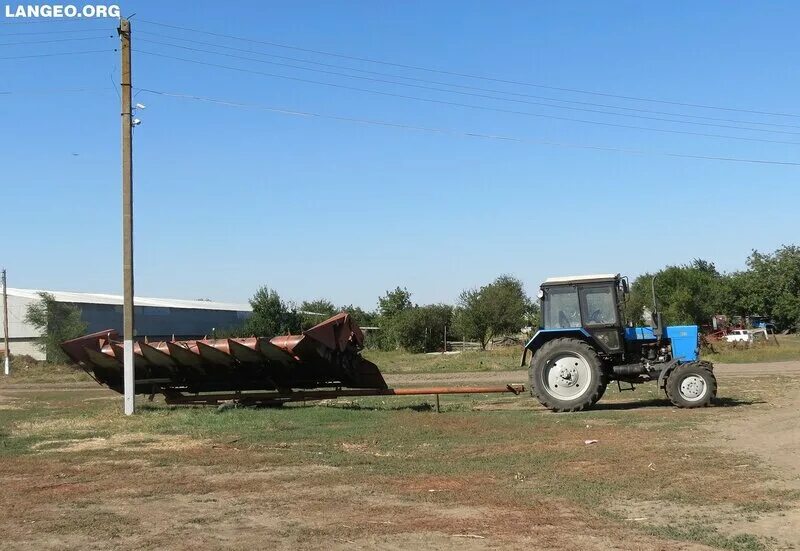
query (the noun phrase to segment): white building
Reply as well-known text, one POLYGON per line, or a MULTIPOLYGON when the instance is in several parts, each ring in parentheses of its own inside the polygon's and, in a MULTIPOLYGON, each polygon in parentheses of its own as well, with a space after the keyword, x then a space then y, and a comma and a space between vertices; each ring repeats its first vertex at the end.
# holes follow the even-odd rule
MULTIPOLYGON (((211 334, 214 329, 221 331, 240 326, 251 315, 251 307, 247 304, 226 303, 198 300, 182 300, 135 297, 135 335, 139 338, 146 337, 151 340, 168 339, 174 336, 179 339, 199 338, 211 334)), ((81 318, 87 325, 86 334, 112 328, 122 334, 122 308, 123 296, 117 295, 81 293, 54 291, 44 291, 54 296, 57 301, 75 305, 81 312, 81 318)), ((36 345, 36 340, 40 335, 37 329, 25 321, 27 307, 40 299, 38 290, 8 288, 9 348, 12 355, 29 355, 37 359, 45 359, 45 355, 36 345)), ((4 347, 0 340, 0 351, 4 347)))

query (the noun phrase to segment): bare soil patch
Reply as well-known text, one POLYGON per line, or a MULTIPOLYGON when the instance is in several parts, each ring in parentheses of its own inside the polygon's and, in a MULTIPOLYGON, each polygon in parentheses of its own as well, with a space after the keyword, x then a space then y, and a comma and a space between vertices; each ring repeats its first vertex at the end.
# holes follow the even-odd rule
MULTIPOLYGON (((753 378, 750 393, 760 396, 761 400, 756 406, 749 409, 747 415, 721 415, 710 418, 703 435, 723 449, 736 452, 744 452, 757 460, 731 465, 732 469, 746 472, 758 467, 767 468, 773 477, 767 484, 786 496, 786 502, 776 507, 760 503, 756 500, 745 500, 736 506, 726 503, 708 503, 704 505, 689 505, 659 500, 644 501, 628 500, 614 504, 614 510, 632 521, 665 526, 684 525, 688 522, 698 522, 728 534, 751 534, 764 538, 773 549, 800 549, 800 507, 797 502, 800 488, 800 425, 797 420, 800 407, 800 379, 787 377, 765 384, 765 379, 753 378), (786 392, 775 393, 775 385, 786 387, 786 392)), ((780 364, 758 368, 785 375, 787 370, 780 364)), ((733 364, 744 371, 739 377, 752 374, 742 364, 733 364)), ((731 484, 727 491, 739 492, 740 488, 731 484)))
MULTIPOLYGON (((27 461, 25 477, 11 476, 21 465, 7 464, 0 471, 3 503, 17 503, 15 496, 27 496, 12 516, 0 518, 6 549, 97 549, 109 547, 150 549, 202 547, 208 549, 238 548, 317 549, 321 544, 334 549, 409 548, 450 549, 664 549, 702 550, 706 546, 660 541, 653 537, 632 533, 622 542, 609 527, 584 522, 565 505, 521 507, 473 506, 432 499, 424 499, 367 484, 347 482, 347 474, 335 469, 310 465, 242 472, 237 468, 226 472, 230 451, 215 457, 207 451, 202 457, 185 450, 177 452, 186 465, 159 466, 157 456, 151 464, 129 463, 122 469, 119 464, 94 462, 89 469, 41 456, 27 461)), ((461 484, 430 480, 423 485, 468 492, 461 484)))

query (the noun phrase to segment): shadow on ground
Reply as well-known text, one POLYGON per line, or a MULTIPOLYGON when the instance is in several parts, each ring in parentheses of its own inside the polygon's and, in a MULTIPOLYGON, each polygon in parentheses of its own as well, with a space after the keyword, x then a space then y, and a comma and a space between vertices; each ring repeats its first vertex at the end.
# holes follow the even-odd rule
POLYGON ((368 405, 356 403, 342 402, 337 403, 319 404, 322 407, 327 407, 351 410, 390 411, 411 410, 421 412, 434 411, 434 406, 429 403, 406 404, 400 405, 380 404, 382 405, 368 405))
MULTIPOLYGON (((609 402, 599 403, 592 407, 593 410, 628 410, 659 407, 674 407, 672 403, 666 399, 651 399, 647 400, 641 400, 626 402, 609 402)), ((765 401, 745 400, 727 397, 719 397, 714 399, 713 403, 713 407, 736 407, 749 406, 766 403, 765 401)))

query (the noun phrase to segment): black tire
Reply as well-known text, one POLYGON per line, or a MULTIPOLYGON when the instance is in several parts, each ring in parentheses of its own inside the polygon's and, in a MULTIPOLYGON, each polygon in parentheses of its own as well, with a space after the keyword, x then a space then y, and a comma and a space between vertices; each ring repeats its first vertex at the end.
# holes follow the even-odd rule
POLYGON ((604 373, 603 381, 600 387, 597 395, 593 402, 589 405, 592 406, 600 400, 603 396, 607 388, 608 383, 607 378, 604 373))
POLYGON ((665 385, 665 389, 668 399, 676 406, 682 408, 694 408, 705 407, 711 404, 717 393, 717 382, 712 370, 708 364, 691 362, 676 367, 669 375, 665 385))
POLYGON ((533 355, 529 372, 530 386, 532 394, 538 399, 541 404, 555 412, 570 412, 579 411, 591 406, 599 400, 606 388, 607 380, 603 370, 603 364, 596 352, 589 344, 582 340, 567 338, 559 338, 546 343, 533 355), (554 362, 563 360, 570 356, 576 356, 576 367, 579 363, 586 376, 577 378, 573 381, 568 381, 565 386, 576 389, 579 394, 572 398, 556 395, 555 388, 551 389, 545 378, 554 362), (583 389, 577 389, 583 384, 583 389))

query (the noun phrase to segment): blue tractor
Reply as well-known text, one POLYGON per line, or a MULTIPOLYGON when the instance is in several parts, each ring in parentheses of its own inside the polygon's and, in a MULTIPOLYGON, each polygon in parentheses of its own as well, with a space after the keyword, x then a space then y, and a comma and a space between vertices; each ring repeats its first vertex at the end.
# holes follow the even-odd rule
POLYGON ((707 406, 716 397, 717 386, 712 363, 699 360, 699 332, 697 326, 664 326, 655 299, 655 285, 653 285, 653 327, 635 327, 625 322, 623 307, 628 293, 628 280, 617 273, 585 276, 548 278, 541 286, 539 293, 542 318, 541 327, 525 346, 522 361, 524 367, 528 351, 532 353, 529 371, 531 392, 545 407, 558 412, 579 411, 592 406, 601 399, 609 383, 616 382, 622 390, 622 382, 632 389, 635 384, 655 380, 676 407, 691 408, 707 406))

